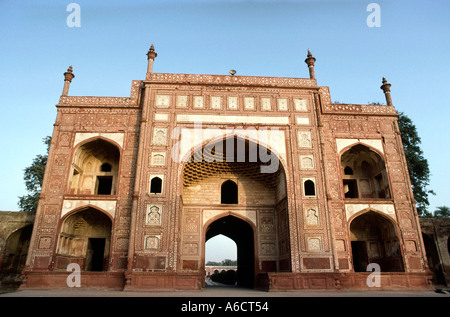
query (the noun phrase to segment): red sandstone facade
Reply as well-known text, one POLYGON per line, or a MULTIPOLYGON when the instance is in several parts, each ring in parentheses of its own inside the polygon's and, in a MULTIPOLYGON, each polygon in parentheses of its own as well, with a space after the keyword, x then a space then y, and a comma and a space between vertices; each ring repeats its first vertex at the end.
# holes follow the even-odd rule
POLYGON ((23 288, 48 288, 67 287, 68 263, 79 263, 81 270, 81 286, 123 289, 201 289, 205 282, 205 241, 218 234, 230 236, 238 246, 238 284, 270 290, 368 288, 368 263, 377 263, 381 270, 380 288, 430 288, 430 276, 397 122, 397 115, 390 96, 389 85, 384 79, 382 87, 388 105, 332 104, 328 87, 317 86, 314 71, 315 59, 308 50, 309 78, 288 78, 152 73, 155 54, 153 44, 148 53, 148 67, 145 79, 132 81, 130 97, 90 97, 68 96, 69 86, 74 76, 71 68, 66 72, 63 92, 59 101, 47 166, 24 274, 23 288), (273 163, 275 169, 262 173, 263 168, 273 163))

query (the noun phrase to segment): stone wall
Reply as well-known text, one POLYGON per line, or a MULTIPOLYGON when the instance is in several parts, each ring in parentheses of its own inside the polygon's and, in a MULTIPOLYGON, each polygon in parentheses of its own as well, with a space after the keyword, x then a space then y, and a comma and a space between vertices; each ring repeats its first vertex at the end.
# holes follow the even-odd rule
POLYGON ((14 212, 0 211, 0 286, 17 286, 22 281, 21 272, 25 264, 26 257, 28 253, 28 248, 35 216, 35 213, 25 212, 14 212))
POLYGON ((450 286, 450 218, 421 218, 420 222, 429 265, 431 270, 433 273, 433 284, 450 286))

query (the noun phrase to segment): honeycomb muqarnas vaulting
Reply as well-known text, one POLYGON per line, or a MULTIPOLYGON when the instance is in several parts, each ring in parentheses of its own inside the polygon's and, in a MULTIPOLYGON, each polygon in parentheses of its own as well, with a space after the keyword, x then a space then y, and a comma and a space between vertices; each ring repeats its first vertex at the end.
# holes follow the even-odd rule
POLYGON ((88 97, 67 95, 74 76, 72 66, 66 71, 63 93, 57 105, 57 115, 29 253, 24 273, 25 279, 22 288, 67 287, 68 265, 77 262, 81 270, 81 286, 126 289, 201 289, 205 284, 205 241, 219 234, 231 237, 238 246, 238 285, 274 290, 287 290, 311 288, 368 288, 368 264, 378 264, 381 272, 380 288, 429 288, 431 276, 429 272, 397 122, 397 115, 390 96, 390 84, 383 78, 381 88, 386 98, 386 105, 335 104, 331 102, 328 87, 317 86, 314 70, 315 59, 309 51, 305 61, 309 70, 309 78, 295 78, 153 73, 153 63, 157 55, 152 44, 148 54, 148 66, 145 79, 132 81, 130 97, 88 97))

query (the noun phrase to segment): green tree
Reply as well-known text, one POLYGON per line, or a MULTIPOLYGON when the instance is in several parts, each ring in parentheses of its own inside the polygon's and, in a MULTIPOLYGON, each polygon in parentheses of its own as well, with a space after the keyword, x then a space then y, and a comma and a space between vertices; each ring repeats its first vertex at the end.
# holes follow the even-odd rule
POLYGON ((48 137, 43 138, 43 142, 47 147, 47 151, 45 155, 38 154, 33 160, 32 164, 24 169, 24 179, 26 188, 29 194, 19 197, 18 205, 21 211, 35 212, 37 208, 43 180, 46 165, 51 141, 51 136, 46 136, 48 137))
POLYGON ((450 208, 446 206, 439 206, 434 212, 434 216, 437 217, 450 217, 450 208))
POLYGON ((222 259, 221 265, 224 266, 235 266, 237 265, 237 261, 235 260, 228 259, 224 259, 223 261, 222 259))
POLYGON ((221 264, 219 262, 213 261, 207 261, 206 264, 206 266, 220 266, 221 264))
POLYGON ((435 194, 433 190, 427 189, 430 179, 430 172, 428 162, 425 158, 420 147, 421 139, 418 135, 417 130, 411 119, 401 112, 399 112, 398 122, 402 140, 412 187, 413 194, 416 202, 416 206, 419 216, 431 216, 431 213, 426 210, 429 205, 428 194, 435 194))

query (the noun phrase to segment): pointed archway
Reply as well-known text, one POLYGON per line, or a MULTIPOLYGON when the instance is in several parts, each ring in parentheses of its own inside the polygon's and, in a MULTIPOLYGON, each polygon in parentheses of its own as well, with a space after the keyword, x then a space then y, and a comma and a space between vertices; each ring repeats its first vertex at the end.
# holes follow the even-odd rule
POLYGON ((376 198, 387 199, 391 198, 388 179, 385 162, 382 156, 374 150, 362 144, 358 144, 353 146, 344 152, 341 157, 341 171, 344 193, 344 198, 355 199, 359 199, 376 198))
POLYGON ((106 214, 99 210, 92 207, 86 207, 86 208, 73 212, 65 218, 62 224, 56 256, 56 269, 65 270, 69 263, 78 263, 83 271, 108 271, 108 261, 110 254, 109 250, 111 241, 112 220, 106 214))
POLYGON ((221 234, 233 240, 237 246, 237 285, 245 287, 253 288, 254 284, 255 268, 254 236, 254 231, 251 225, 245 221, 234 216, 229 215, 220 218, 209 224, 205 231, 205 243, 210 239, 220 234, 221 234))
POLYGON ((17 230, 8 236, 3 249, 2 259, 0 259, 0 273, 13 275, 15 274, 19 275, 23 268, 24 268, 29 246, 32 233, 33 225, 28 225, 24 227, 17 230))
POLYGON ((205 243, 212 237, 221 234, 230 238, 236 243, 238 250, 238 286, 253 287, 257 284, 255 276, 269 272, 291 272, 291 258, 288 209, 288 201, 285 170, 277 153, 251 140, 235 136, 229 137, 224 136, 192 151, 182 167, 182 191, 181 204, 182 208, 180 262, 180 272, 197 272, 204 277, 205 259, 205 243), (228 226, 229 221, 233 224, 228 226))
POLYGON ((117 184, 120 161, 120 150, 118 146, 102 138, 97 138, 80 145, 74 152, 72 163, 72 172, 69 179, 69 190, 70 194, 81 195, 115 195, 117 191, 117 184))
POLYGON ((375 263, 379 264, 382 272, 400 272, 404 271, 403 260, 396 227, 388 218, 374 211, 368 211, 358 216, 351 221, 350 226, 350 233, 354 272, 367 272, 367 266, 371 263, 375 263))

